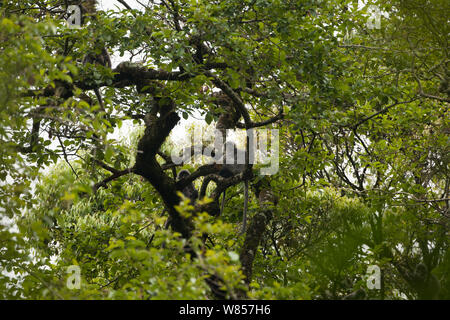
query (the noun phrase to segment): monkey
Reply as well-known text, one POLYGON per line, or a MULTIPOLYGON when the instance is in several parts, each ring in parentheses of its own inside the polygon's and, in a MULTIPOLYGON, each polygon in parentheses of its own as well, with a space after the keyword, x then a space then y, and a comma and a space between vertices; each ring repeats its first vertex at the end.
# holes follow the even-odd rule
MULTIPOLYGON (((185 197, 189 198, 192 205, 194 205, 194 204, 198 197, 198 192, 195 188, 192 182, 191 183, 184 188, 183 187, 182 193, 185 197)), ((190 171, 186 169, 182 169, 178 174, 177 179, 178 181, 186 178, 190 175, 190 171)))
MULTIPOLYGON (((229 178, 244 172, 246 168, 246 151, 237 148, 234 142, 228 140, 225 144, 225 153, 222 159, 223 163, 220 170, 218 174, 222 177, 229 178)), ((248 204, 248 180, 244 178, 244 203, 242 224, 241 235, 246 231, 247 216, 248 204)), ((220 214, 223 213, 226 194, 226 190, 224 190, 222 196, 221 208, 220 209, 220 214)))
POLYGON ((366 298, 366 294, 365 290, 364 290, 360 288, 348 295, 347 295, 341 299, 344 300, 363 300, 366 298))

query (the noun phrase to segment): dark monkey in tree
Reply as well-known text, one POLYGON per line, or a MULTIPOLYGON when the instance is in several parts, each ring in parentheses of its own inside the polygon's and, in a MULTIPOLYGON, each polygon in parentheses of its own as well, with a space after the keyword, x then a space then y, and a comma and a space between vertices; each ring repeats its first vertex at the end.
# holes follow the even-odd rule
MULTIPOLYGON (((185 197, 189 198, 192 205, 194 205, 198 197, 198 192, 195 188, 192 182, 191 183, 184 188, 183 188, 182 192, 185 197)), ((189 170, 185 169, 183 169, 178 173, 177 180, 181 180, 187 178, 190 174, 189 170)))
MULTIPOLYGON (((246 168, 246 151, 237 148, 234 142, 228 141, 225 144, 225 150, 223 159, 223 163, 219 172, 219 175, 225 178, 229 178, 244 172, 246 168)), ((246 229, 247 218, 248 200, 248 180, 244 178, 244 204, 243 213, 242 228, 241 233, 244 233, 246 229)), ((222 201, 221 205, 220 214, 223 212, 226 194, 226 190, 224 190, 222 197, 222 201)))

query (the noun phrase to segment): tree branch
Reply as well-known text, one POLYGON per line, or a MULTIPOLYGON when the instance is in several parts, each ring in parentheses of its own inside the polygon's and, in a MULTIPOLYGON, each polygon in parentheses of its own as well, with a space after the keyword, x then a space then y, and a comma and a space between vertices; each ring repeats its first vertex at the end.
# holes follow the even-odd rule
POLYGON ((123 170, 115 173, 110 176, 102 181, 94 185, 93 189, 95 193, 100 187, 108 188, 107 187, 107 183, 120 177, 127 174, 134 172, 134 170, 133 168, 129 168, 124 170, 123 170))
POLYGON ((245 106, 245 105, 237 93, 226 83, 217 77, 216 75, 209 71, 205 71, 205 75, 212 78, 212 82, 219 88, 232 100, 234 104, 233 104, 236 109, 241 115, 244 119, 246 129, 250 128, 251 123, 251 119, 249 114, 245 106))

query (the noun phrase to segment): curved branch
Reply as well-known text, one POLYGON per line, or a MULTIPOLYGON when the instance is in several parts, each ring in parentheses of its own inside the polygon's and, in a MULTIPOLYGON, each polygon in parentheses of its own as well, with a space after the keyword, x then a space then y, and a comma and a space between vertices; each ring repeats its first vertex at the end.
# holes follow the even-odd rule
POLYGON ((181 190, 198 178, 202 176, 205 176, 213 173, 217 173, 220 169, 216 164, 207 164, 209 165, 204 165, 200 167, 195 171, 187 177, 178 181, 176 184, 176 188, 177 190, 181 190))
MULTIPOLYGON (((252 128, 266 126, 266 125, 274 123, 284 118, 283 110, 281 108, 279 114, 267 120, 259 122, 251 122, 250 126, 247 128, 252 128)), ((246 128, 245 124, 241 123, 237 123, 236 126, 237 128, 244 129, 246 128)))
POLYGON ((393 107, 397 105, 403 104, 407 104, 415 101, 418 98, 413 98, 413 99, 406 101, 400 102, 396 101, 390 105, 375 113, 371 115, 364 118, 354 125, 352 127, 353 130, 355 130, 362 124, 381 114, 383 114, 393 107))
POLYGON ((209 71, 205 71, 205 75, 212 78, 212 82, 219 88, 233 101, 234 105, 237 110, 242 116, 244 118, 245 126, 246 129, 250 128, 251 123, 251 119, 249 114, 245 106, 245 105, 239 96, 228 84, 217 77, 216 75, 209 71))
POLYGON ((126 9, 131 10, 133 9, 123 0, 118 0, 118 2, 125 6, 126 9))
POLYGON ((107 188, 107 183, 120 177, 127 174, 134 172, 134 170, 133 168, 129 168, 121 171, 118 171, 102 181, 94 185, 93 189, 95 193, 100 187, 102 187, 107 188))

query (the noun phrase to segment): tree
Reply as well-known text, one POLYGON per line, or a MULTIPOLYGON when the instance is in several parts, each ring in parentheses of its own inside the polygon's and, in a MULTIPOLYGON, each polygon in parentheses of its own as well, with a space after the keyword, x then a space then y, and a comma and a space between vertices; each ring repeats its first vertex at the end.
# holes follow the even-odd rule
POLYGON ((2 224, 0 260, 4 272, 0 277, 2 298, 195 298, 250 298, 341 299, 366 286, 364 276, 369 265, 377 265, 382 269, 380 290, 365 290, 368 298, 381 299, 412 298, 449 298, 449 204, 448 44, 447 1, 370 1, 359 8, 354 1, 184 1, 166 0, 132 8, 124 1, 117 1, 118 10, 101 11, 94 1, 29 1, 3 1, 0 10, 0 49, 1 103, 0 206, 2 214, 17 224, 17 230, 2 224), (199 115, 218 130, 264 128, 280 129, 280 169, 276 175, 259 176, 256 166, 248 165, 243 173, 229 178, 219 177, 217 165, 175 164, 170 156, 175 143, 169 137, 180 120, 199 115), (251 180, 250 219, 246 232, 240 237, 237 231, 242 215, 241 181, 251 180), (66 269, 72 264, 81 267, 82 287, 76 291, 68 289, 66 269), (66 24, 68 4, 81 5, 82 27, 71 29, 66 24), (194 205, 179 193, 192 182, 199 187, 201 197, 194 205), (128 144, 117 140, 113 133, 124 124, 132 124, 128 144), (105 51, 112 55, 113 67, 84 58, 105 55, 105 51), (229 201, 219 217, 220 197, 226 188, 229 201), (175 180, 180 168, 192 169, 187 179, 175 180), (380 25, 370 23, 373 7, 380 13, 380 25))

